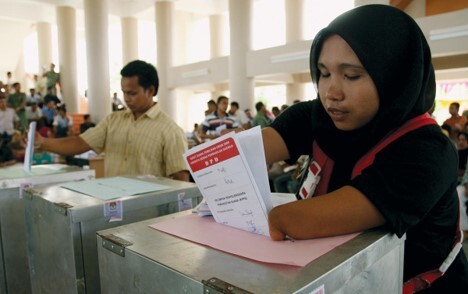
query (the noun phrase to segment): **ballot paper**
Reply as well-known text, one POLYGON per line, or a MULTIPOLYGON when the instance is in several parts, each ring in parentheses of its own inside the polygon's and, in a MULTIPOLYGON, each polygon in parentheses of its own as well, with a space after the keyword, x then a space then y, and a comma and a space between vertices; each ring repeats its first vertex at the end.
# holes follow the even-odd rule
POLYGON ((184 158, 195 181, 205 199, 216 222, 247 231, 263 235, 269 236, 267 214, 272 209, 272 205, 260 126, 238 133, 230 132, 218 138, 195 147, 189 150, 184 154, 184 158))

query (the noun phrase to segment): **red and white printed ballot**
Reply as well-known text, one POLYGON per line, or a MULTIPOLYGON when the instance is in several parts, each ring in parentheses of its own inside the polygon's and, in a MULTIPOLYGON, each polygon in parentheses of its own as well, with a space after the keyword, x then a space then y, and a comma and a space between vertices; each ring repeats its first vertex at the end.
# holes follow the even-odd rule
POLYGON ((184 158, 194 179, 209 207, 216 222, 255 233, 268 236, 268 226, 267 215, 272 207, 269 185, 260 127, 256 127, 239 133, 232 132, 213 140, 190 149, 184 154, 184 158))

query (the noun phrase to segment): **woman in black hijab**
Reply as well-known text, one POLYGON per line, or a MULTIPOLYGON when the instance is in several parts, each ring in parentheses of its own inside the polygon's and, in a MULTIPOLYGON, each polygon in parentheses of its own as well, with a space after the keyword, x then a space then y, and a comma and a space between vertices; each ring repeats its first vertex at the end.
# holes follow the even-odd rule
POLYGON ((267 163, 288 159, 293 163, 301 154, 310 154, 314 160, 298 193, 304 200, 275 207, 269 214, 270 235, 273 240, 280 240, 288 236, 297 239, 306 239, 352 233, 383 225, 400 237, 406 234, 404 271, 405 293, 411 293, 425 288, 428 293, 455 293, 461 289, 468 290, 468 264, 461 246, 458 224, 457 169, 457 151, 435 122, 426 113, 435 101, 435 81, 430 50, 424 35, 413 19, 398 9, 384 5, 366 5, 351 10, 338 17, 318 33, 312 45, 310 57, 311 76, 318 93, 318 99, 297 104, 288 108, 270 127, 262 130, 267 163), (449 268, 439 268, 451 251, 455 257, 449 268), (431 274, 414 277, 431 270, 431 274))

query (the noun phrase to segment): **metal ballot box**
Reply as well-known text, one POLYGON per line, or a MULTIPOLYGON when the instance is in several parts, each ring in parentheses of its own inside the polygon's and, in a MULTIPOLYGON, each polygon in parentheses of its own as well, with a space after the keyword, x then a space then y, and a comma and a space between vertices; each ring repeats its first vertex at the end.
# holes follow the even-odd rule
POLYGON ((228 293, 380 293, 400 293, 402 288, 404 238, 400 239, 379 229, 367 231, 309 263, 304 267, 264 263, 237 256, 164 233, 149 227, 154 223, 187 214, 187 212, 180 213, 97 232, 99 261, 101 282, 101 293, 228 293))
POLYGON ((131 223, 179 211, 179 198, 182 194, 187 202, 191 199, 193 207, 202 200, 199 190, 195 184, 158 177, 153 178, 132 176, 126 176, 126 178, 167 186, 168 189, 115 199, 121 201, 123 213, 121 221, 110 221, 112 217, 104 216, 105 206, 109 202, 64 188, 59 185, 53 185, 36 189, 27 189, 24 197, 30 270, 32 289, 32 293, 100 293, 99 272, 96 243, 96 231, 131 223))
POLYGON ((23 195, 24 188, 29 187, 34 187, 38 185, 72 181, 88 180, 94 178, 94 170, 85 170, 81 168, 59 164, 41 165, 32 166, 30 173, 23 170, 23 164, 16 164, 12 166, 4 167, 0 170, 0 260, 0 293, 31 293, 26 242, 26 229, 24 216, 23 195))

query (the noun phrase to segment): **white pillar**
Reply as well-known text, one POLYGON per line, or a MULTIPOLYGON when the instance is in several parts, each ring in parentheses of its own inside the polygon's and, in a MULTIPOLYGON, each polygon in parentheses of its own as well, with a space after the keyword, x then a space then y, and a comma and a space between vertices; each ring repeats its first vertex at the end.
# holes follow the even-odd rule
POLYGON ((220 14, 216 15, 209 15, 210 36, 210 40, 211 58, 215 58, 223 56, 224 52, 223 48, 224 40, 224 29, 225 23, 224 16, 220 14))
POLYGON ((76 32, 76 13, 75 8, 62 6, 57 6, 56 10, 57 14, 58 40, 60 67, 60 87, 62 96, 62 100, 66 105, 68 113, 79 113, 79 99, 77 81, 78 81, 77 77, 76 32))
POLYGON ((286 38, 285 37, 286 43, 296 42, 303 40, 303 24, 302 26, 303 20, 303 0, 284 0, 285 10, 285 28, 286 38))
POLYGON ((85 27, 87 58, 88 86, 88 97, 89 113, 94 121, 99 122, 111 112, 110 85, 108 51, 108 19, 107 0, 96 1, 94 0, 84 0, 85 27))
POLYGON ((254 110, 254 88, 255 86, 253 77, 247 77, 246 55, 251 49, 251 39, 252 9, 253 9, 251 0, 229 0, 230 44, 229 75, 230 100, 239 102, 241 109, 249 108, 254 110))
POLYGON ((50 68, 50 64, 52 61, 52 31, 51 24, 46 22, 40 22, 36 24, 37 35, 38 41, 38 58, 39 64, 38 73, 40 77, 44 73, 44 69, 47 70, 50 68))
MULTIPOLYGON (((209 15, 210 39, 210 54, 212 59, 220 57, 224 55, 224 39, 225 37, 224 32, 225 22, 225 18, 222 14, 215 15, 209 15)), ((211 92, 211 96, 214 101, 223 93, 215 88, 219 88, 219 85, 214 85, 215 90, 211 92)))
POLYGON ((294 100, 306 101, 306 96, 305 98, 306 93, 305 84, 301 82, 300 81, 300 74, 292 74, 294 82, 286 85, 286 104, 291 105, 292 105, 294 100))
MULTIPOLYGON (((286 43, 290 43, 297 42, 303 40, 303 13, 304 5, 303 0, 285 0, 285 21, 286 43)), ((305 92, 305 85, 298 81, 297 75, 292 74, 293 78, 293 83, 286 84, 286 102, 288 105, 292 105, 294 100, 304 100, 305 92)))
POLYGON ((174 2, 163 1, 161 2, 156 2, 155 5, 156 27, 158 48, 157 53, 157 67, 159 79, 158 103, 159 103, 162 110, 175 120, 177 121, 177 103, 174 89, 169 89, 168 84, 168 77, 169 71, 173 66, 174 63, 172 51, 173 53, 174 18, 174 2))
POLYGON ((21 91, 29 95, 29 91, 27 82, 27 78, 25 69, 24 54, 25 53, 21 52, 17 65, 13 74, 13 76, 17 78, 14 82, 19 82, 21 85, 21 91))
POLYGON ((131 61, 138 59, 139 54, 138 53, 138 20, 134 17, 122 17, 121 20, 122 42, 122 62, 124 66, 131 61))

